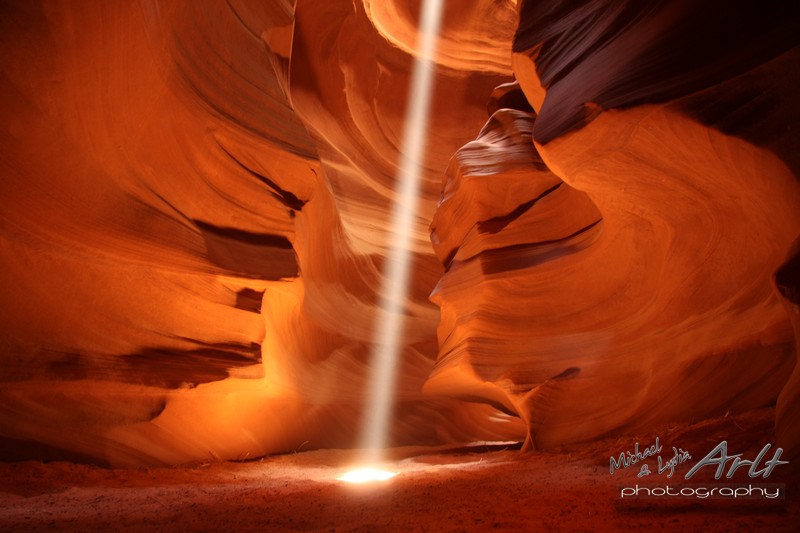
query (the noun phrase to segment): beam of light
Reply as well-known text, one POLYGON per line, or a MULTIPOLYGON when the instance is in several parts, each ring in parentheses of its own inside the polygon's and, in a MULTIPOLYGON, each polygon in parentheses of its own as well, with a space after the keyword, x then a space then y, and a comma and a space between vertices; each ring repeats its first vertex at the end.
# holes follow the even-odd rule
POLYGON ((419 187, 427 138, 427 126, 433 83, 434 66, 433 60, 444 0, 423 0, 421 11, 418 46, 411 77, 397 177, 397 190, 393 205, 390 231, 391 239, 380 294, 380 312, 373 339, 373 350, 365 419, 362 436, 362 446, 367 452, 365 463, 370 464, 378 462, 385 447, 394 396, 396 369, 400 351, 404 317, 404 303, 408 293, 409 275, 419 187))

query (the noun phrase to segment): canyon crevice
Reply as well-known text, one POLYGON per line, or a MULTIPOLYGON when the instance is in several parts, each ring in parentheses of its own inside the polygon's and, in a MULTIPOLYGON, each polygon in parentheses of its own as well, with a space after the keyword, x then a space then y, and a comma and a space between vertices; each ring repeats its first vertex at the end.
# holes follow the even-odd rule
MULTIPOLYGON (((0 197, 0 291, 0 456, 4 459, 65 459, 117 467, 244 459, 298 450, 354 447, 358 435, 379 297, 416 34, 418 1, 108 1, 88 7, 65 1, 5 2, 0 19, 0 156, 3 162, 0 197)), ((546 449, 776 405, 776 436, 789 458, 800 453, 800 327, 798 293, 800 210, 798 7, 736 2, 723 17, 694 2, 505 2, 447 3, 435 58, 435 85, 413 246, 413 276, 404 307, 405 326, 390 444, 403 445, 525 440, 527 449, 546 449)))

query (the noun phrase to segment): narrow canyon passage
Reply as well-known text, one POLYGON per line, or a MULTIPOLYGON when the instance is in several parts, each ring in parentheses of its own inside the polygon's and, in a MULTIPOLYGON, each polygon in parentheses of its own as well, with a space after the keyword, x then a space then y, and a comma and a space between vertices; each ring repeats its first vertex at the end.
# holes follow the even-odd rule
POLYGON ((10 0, 0 5, 0 441, 0 524, 5 529, 160 529, 177 522, 192 530, 220 530, 224 507, 243 529, 362 530, 602 529, 607 526, 795 530, 800 452, 800 127, 800 3, 735 0, 722 11, 703 1, 444 0, 435 30, 424 30, 423 0, 158 0, 118 1, 10 0), (630 482, 654 487, 677 479, 684 488, 782 490, 783 498, 656 501, 637 492, 631 503, 620 492, 630 482), (337 479, 364 448, 376 449, 395 477, 382 484, 345 488, 337 479), (710 463, 688 480, 684 476, 718 445, 719 477, 710 463), (373 371, 382 344, 393 345, 383 378, 373 371), (415 184, 401 194, 409 160, 414 162, 415 184), (385 414, 371 432, 363 422, 378 411, 385 414), (634 465, 609 473, 615 460, 634 465))

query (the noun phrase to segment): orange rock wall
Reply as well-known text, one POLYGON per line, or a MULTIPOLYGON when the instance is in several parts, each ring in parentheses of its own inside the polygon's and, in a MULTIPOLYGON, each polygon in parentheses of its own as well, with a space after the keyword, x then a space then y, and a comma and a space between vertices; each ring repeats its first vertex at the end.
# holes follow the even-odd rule
MULTIPOLYGON (((70 459, 117 466, 251 458, 274 452, 357 445, 381 278, 420 1, 204 0, 76 3, 14 0, 0 6, 0 173, 0 292, 0 458, 70 459)), ((776 404, 779 444, 797 454, 798 351, 795 241, 800 233, 800 164, 797 155, 797 7, 736 2, 724 15, 694 2, 506 2, 447 2, 440 39, 420 205, 414 225, 413 263, 391 444, 420 444, 526 438, 528 448, 545 448, 776 404)))
MULTIPOLYGON (((481 400, 520 415, 529 428, 527 448, 544 448, 772 405, 780 393, 778 428, 780 445, 797 452, 796 375, 786 384, 796 362, 796 335, 782 298, 771 281, 800 230, 800 186, 796 156, 797 84, 797 8, 777 4, 764 11, 749 2, 720 14, 699 3, 571 2, 522 2, 513 58, 514 71, 531 109, 498 110, 475 141, 459 150, 443 181, 443 198, 432 226, 432 240, 446 269, 433 298, 441 305, 440 356, 425 390, 481 400)), ((782 270, 797 270, 791 261, 782 270)))
MULTIPOLYGON (((410 61, 408 31, 417 6, 398 5, 404 16, 387 18, 368 2, 231 2, 103 2, 84 6, 69 2, 6 2, 3 7, 0 155, 2 159, 1 287, 0 446, 3 458, 69 458, 119 466, 242 458, 306 448, 356 446, 386 231, 410 61)), ((437 310, 427 299, 441 272, 428 243, 427 230, 446 160, 485 120, 484 102, 493 85, 507 79, 514 6, 492 11, 504 24, 494 24, 485 9, 449 11, 434 104, 437 109, 426 166, 423 208, 418 217, 414 286, 407 304, 408 324, 392 443, 431 443, 519 436, 521 424, 482 405, 461 405, 453 400, 424 398, 420 389, 435 360, 437 310), (476 41, 488 40, 489 52, 478 57, 462 54, 459 36, 469 32, 476 41)))

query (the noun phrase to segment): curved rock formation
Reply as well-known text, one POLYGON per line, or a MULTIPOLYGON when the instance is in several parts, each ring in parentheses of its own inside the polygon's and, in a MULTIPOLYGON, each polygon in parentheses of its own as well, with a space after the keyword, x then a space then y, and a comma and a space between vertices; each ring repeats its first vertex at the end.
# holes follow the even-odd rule
MULTIPOLYGON (((76 459, 115 466, 247 458, 300 449, 355 446, 359 427, 387 236, 420 2, 357 0, 101 1, 88 8, 70 1, 11 1, 0 6, 0 158, 0 260, 0 458, 76 459)), ((390 443, 395 445, 528 438, 529 446, 546 447, 776 403, 780 445, 798 454, 798 413, 796 253, 789 251, 800 230, 800 161, 797 154, 798 8, 790 3, 733 2, 723 14, 699 2, 485 1, 447 4, 435 60, 437 67, 419 211, 414 223, 413 272, 390 443)))
MULTIPOLYGON (((3 458, 70 458, 117 466, 240 458, 313 447, 353 446, 360 421, 361 395, 379 284, 388 201, 391 197, 410 58, 372 24, 370 3, 283 1, 100 2, 90 10, 67 2, 5 2, 2 11, 1 151, 4 164, 0 242, 2 261, 0 443, 3 458)), ((518 436, 521 425, 486 406, 463 406, 451 400, 423 398, 420 388, 435 359, 436 308, 426 300, 441 272, 428 246, 426 231, 438 191, 438 176, 452 152, 481 125, 485 95, 511 70, 507 58, 513 26, 493 24, 485 8, 465 17, 455 10, 446 17, 448 62, 439 72, 435 107, 459 111, 441 114, 433 121, 423 211, 419 215, 415 281, 408 305, 408 334, 400 378, 394 443, 430 443, 518 436), (456 54, 462 29, 504 44, 480 58, 456 54)), ((515 17, 513 6, 498 16, 515 17)))
MULTIPOLYGON (((721 14, 697 3, 522 2, 513 68, 536 116, 498 110, 477 140, 460 150, 445 179, 443 197, 431 236, 447 269, 434 296, 441 306, 440 356, 426 389, 493 403, 521 416, 529 426, 529 446, 546 447, 773 404, 782 388, 777 430, 785 447, 797 448, 793 409, 797 379, 783 389, 795 361, 795 336, 772 281, 800 227, 800 199, 795 134, 797 77, 797 8, 783 3, 762 11, 755 3, 721 14), (553 209, 556 191, 573 197, 553 209)), ((795 268, 790 260, 780 272, 795 268)))
MULTIPOLYGON (((784 299, 783 303, 787 310, 794 329, 798 362, 786 385, 778 398, 776 409, 776 432, 777 444, 785 449, 788 457, 798 457, 800 453, 800 424, 798 419, 800 411, 800 237, 794 243, 787 259, 775 273, 775 282, 778 290, 784 299)), ((796 462, 792 468, 798 468, 796 462)))
MULTIPOLYGON (((800 14, 800 7, 793 3, 779 2, 765 6, 749 0, 730 1, 723 9, 708 3, 687 1, 665 2, 639 2, 632 0, 602 0, 594 2, 523 1, 520 6, 520 20, 514 42, 518 65, 515 71, 541 118, 535 135, 537 142, 546 143, 590 122, 600 110, 628 107, 678 98, 714 86, 757 67, 799 44, 796 29, 800 14), (535 64, 535 73, 530 67, 532 60, 535 64)), ((757 93, 751 93, 741 104, 758 102, 757 93)))

